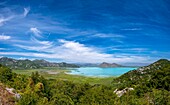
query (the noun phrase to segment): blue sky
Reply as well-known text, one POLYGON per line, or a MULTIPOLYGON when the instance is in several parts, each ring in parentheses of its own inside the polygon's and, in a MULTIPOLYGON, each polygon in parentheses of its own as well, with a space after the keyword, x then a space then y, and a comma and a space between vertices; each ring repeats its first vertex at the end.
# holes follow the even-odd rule
POLYGON ((170 0, 28 0, 0 0, 0 57, 5 56, 20 59, 45 59, 50 61, 59 62, 63 61, 77 63, 98 63, 102 62, 131 63, 149 63, 162 58, 170 59, 170 0))

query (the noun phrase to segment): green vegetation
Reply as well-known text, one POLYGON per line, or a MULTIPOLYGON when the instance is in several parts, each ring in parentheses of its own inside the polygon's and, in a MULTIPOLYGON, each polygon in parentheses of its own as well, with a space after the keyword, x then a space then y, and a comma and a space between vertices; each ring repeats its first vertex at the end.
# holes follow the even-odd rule
MULTIPOLYGON (((30 74, 29 72, 25 73, 17 74, 13 72, 8 68, 0 65, 0 82, 9 87, 16 88, 17 92, 21 94, 22 98, 15 101, 17 105, 170 105, 170 61, 166 60, 160 60, 148 66, 140 68, 137 70, 131 71, 119 77, 112 79, 112 83, 107 82, 108 85, 103 85, 105 81, 101 82, 92 82, 85 77, 64 74, 62 70, 57 74, 53 75, 49 75, 49 74, 42 71, 36 71, 30 74), (124 94, 118 95, 122 91, 120 90, 124 90, 124 94), (87 79, 84 83, 83 79, 87 79), (91 84, 87 83, 90 81, 91 84), (77 77, 77 82, 76 80, 77 77)), ((94 81, 98 80, 94 78, 89 78, 94 81)), ((18 72, 20 71, 15 71, 18 72)))
MULTIPOLYGON (((159 60, 156 62, 148 66, 141 67, 136 70, 133 70, 128 72, 124 74, 118 78, 114 79, 114 81, 112 83, 116 85, 117 83, 117 85, 127 87, 139 85, 139 84, 149 82, 151 81, 154 75, 159 76, 157 75, 161 75, 161 73, 165 76, 167 76, 168 78, 169 74, 168 74, 170 70, 169 68, 170 66, 170 61, 169 61, 165 59, 160 59, 162 60, 159 60)), ((163 75, 162 77, 158 78, 160 77, 154 77, 158 79, 163 79, 163 75)))
POLYGON ((170 66, 170 61, 169 61, 165 59, 162 59, 148 66, 142 67, 136 70, 131 71, 119 77, 114 79, 112 83, 115 86, 119 89, 122 89, 126 87, 132 87, 136 90, 128 93, 128 95, 124 95, 123 97, 133 97, 135 103, 137 104, 136 102, 144 101, 147 102, 142 104, 164 105, 170 105, 170 66))

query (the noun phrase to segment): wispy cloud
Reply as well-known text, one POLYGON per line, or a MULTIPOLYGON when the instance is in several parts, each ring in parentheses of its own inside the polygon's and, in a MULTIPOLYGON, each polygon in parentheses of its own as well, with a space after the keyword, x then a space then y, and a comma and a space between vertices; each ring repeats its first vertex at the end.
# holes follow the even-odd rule
POLYGON ((30 10, 30 7, 26 8, 24 8, 24 12, 23 15, 25 18, 28 14, 30 10))
POLYGON ((0 17, 0 26, 4 25, 4 23, 12 19, 14 17, 12 16, 5 18, 4 17, 0 17))
POLYGON ((46 41, 41 41, 35 38, 36 37, 31 37, 31 41, 34 43, 43 45, 47 46, 51 46, 53 43, 54 42, 46 41))
POLYGON ((39 53, 25 52, 24 53, 18 52, 10 52, 12 53, 6 52, 1 52, 0 54, 5 55, 18 55, 36 57, 50 59, 62 59, 63 61, 72 62, 76 62, 93 63, 108 62, 117 62, 121 63, 126 62, 136 62, 136 60, 137 58, 139 62, 145 61, 146 63, 149 58, 147 57, 138 56, 128 55, 117 55, 104 53, 104 52, 92 47, 89 47, 84 44, 82 44, 78 42, 74 41, 70 41, 62 39, 59 39, 58 41, 59 45, 57 46, 54 45, 49 47, 45 44, 43 44, 40 46, 33 46, 15 45, 15 46, 29 50, 37 51, 41 51, 39 53), (24 54, 27 53, 29 54, 24 54))
POLYGON ((149 49, 145 48, 111 48, 112 50, 117 51, 122 51, 126 52, 130 51, 135 52, 142 52, 149 51, 149 49))
POLYGON ((42 32, 36 28, 35 27, 31 27, 33 28, 30 28, 30 31, 37 37, 42 38, 41 34, 42 32))
POLYGON ((46 52, 46 49, 50 47, 48 46, 30 46, 26 45, 14 44, 13 46, 17 47, 30 51, 42 51, 46 52))
POLYGON ((133 31, 138 30, 142 30, 142 28, 125 28, 127 29, 123 29, 121 30, 133 31))
POLYGON ((11 36, 8 36, 3 34, 1 35, 0 36, 0 40, 6 40, 11 39, 11 36))
POLYGON ((43 41, 39 40, 34 37, 31 37, 29 41, 31 43, 24 43, 23 41, 24 45, 22 44, 14 44, 12 45, 26 50, 38 51, 47 52, 48 50, 46 49, 51 49, 49 48, 53 47, 53 42, 47 41, 43 41))
POLYGON ((94 34, 93 37, 97 37, 106 38, 124 38, 126 36, 115 34, 110 34, 100 33, 96 33, 98 34, 94 34))

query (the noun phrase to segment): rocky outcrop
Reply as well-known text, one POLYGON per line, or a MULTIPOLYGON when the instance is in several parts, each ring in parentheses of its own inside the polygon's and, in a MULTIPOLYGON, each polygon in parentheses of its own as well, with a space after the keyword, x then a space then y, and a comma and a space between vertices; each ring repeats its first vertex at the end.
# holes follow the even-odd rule
POLYGON ((117 89, 113 92, 119 97, 120 97, 127 92, 130 91, 135 90, 132 88, 126 88, 122 90, 119 90, 117 89))
POLYGON ((21 97, 21 95, 16 92, 15 89, 6 87, 5 89, 12 95, 16 98, 14 99, 20 99, 21 97))
POLYGON ((15 95, 13 94, 12 94, 7 90, 5 88, 1 83, 0 85, 0 105, 14 105, 15 103, 15 97, 14 99, 15 95))

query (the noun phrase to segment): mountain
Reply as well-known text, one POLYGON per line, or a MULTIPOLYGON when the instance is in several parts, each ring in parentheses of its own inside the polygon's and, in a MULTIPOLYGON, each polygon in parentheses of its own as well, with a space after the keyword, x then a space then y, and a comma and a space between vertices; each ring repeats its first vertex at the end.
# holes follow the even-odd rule
POLYGON ((114 67, 123 67, 121 65, 114 63, 110 63, 104 62, 100 64, 99 67, 105 68, 114 67))
POLYGON ((147 66, 141 67, 135 70, 130 71, 117 78, 113 80, 113 83, 115 83, 120 86, 123 85, 126 87, 130 86, 134 85, 133 86, 141 84, 154 85, 155 88, 157 84, 158 86, 159 84, 159 88, 160 87, 164 86, 164 89, 166 86, 170 90, 170 61, 166 59, 161 59, 147 66), (169 80, 169 83, 166 82, 168 82, 169 80), (154 84, 151 84, 152 83, 154 84))
POLYGON ((41 66, 35 63, 30 60, 26 59, 27 60, 18 60, 10 58, 5 57, 1 57, 3 58, 0 58, 0 64, 7 66, 13 69, 34 69, 42 67, 41 66))
POLYGON ((27 59, 25 60, 18 60, 10 58, 5 57, 1 57, 3 58, 0 58, 0 64, 10 67, 12 69, 35 69, 45 67, 74 67, 72 68, 80 67, 74 64, 69 64, 64 62, 58 63, 53 63, 46 61, 42 59, 43 60, 34 60, 32 61, 27 59))
POLYGON ((42 67, 71 67, 75 68, 80 67, 78 65, 65 63, 66 62, 57 63, 49 62, 45 60, 41 59, 43 60, 35 60, 31 61, 35 63, 36 64, 37 64, 42 67))

